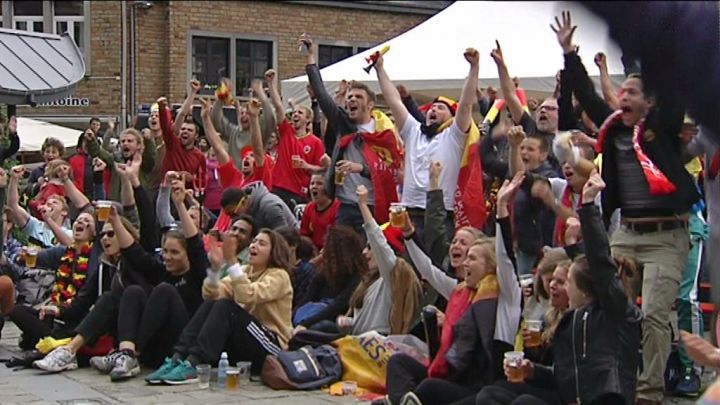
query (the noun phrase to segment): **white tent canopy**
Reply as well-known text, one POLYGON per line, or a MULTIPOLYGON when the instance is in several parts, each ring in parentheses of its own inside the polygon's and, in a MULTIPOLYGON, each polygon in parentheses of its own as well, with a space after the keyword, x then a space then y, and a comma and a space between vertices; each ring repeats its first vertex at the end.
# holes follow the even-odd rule
POLYGON ((64 144, 66 148, 74 148, 77 144, 81 131, 74 129, 52 124, 46 122, 24 117, 18 117, 17 122, 18 126, 17 131, 21 142, 20 147, 20 152, 29 152, 40 151, 42 145, 46 138, 51 137, 58 139, 64 144))
MULTIPOLYGON (((386 71, 395 84, 404 84, 417 96, 427 99, 441 94, 458 98, 469 67, 463 56, 464 50, 470 46, 480 51, 480 85, 484 87, 489 85, 498 86, 497 69, 489 54, 498 39, 511 75, 520 78, 521 86, 531 93, 551 93, 555 86, 555 75, 563 65, 562 52, 549 25, 564 10, 571 10, 573 23, 578 26, 573 41, 580 46, 580 54, 590 74, 595 76, 599 73, 593 62, 595 52, 602 51, 607 55, 610 74, 618 82, 623 74, 620 49, 610 40, 606 24, 580 5, 572 2, 516 2, 458 1, 416 27, 376 47, 345 59, 321 70, 324 82, 329 91, 334 91, 341 80, 358 80, 367 84, 375 91, 379 90, 374 70, 368 75, 362 68, 366 66, 365 58, 384 45, 390 45, 391 49, 384 57, 386 71)), ((282 81, 283 96, 301 102, 309 100, 306 93, 307 76, 303 75, 282 81)))

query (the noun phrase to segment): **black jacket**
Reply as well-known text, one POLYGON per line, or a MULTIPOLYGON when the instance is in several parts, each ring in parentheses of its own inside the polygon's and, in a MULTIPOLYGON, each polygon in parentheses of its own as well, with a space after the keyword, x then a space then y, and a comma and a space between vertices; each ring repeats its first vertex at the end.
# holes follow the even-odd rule
MULTIPOLYGON (((640 142, 642 149, 650 159, 677 188, 668 200, 672 202, 669 210, 678 215, 688 212, 694 203, 698 201, 699 195, 690 174, 685 169, 682 161, 680 140, 678 136, 683 122, 684 109, 671 98, 659 98, 655 109, 650 112, 646 119, 646 135, 652 131, 655 136, 643 136, 640 142)), ((613 111, 597 94, 579 57, 574 51, 565 55, 565 70, 572 85, 574 93, 585 111, 599 128, 613 111)), ((609 128, 604 147, 602 165, 602 175, 608 186, 602 191, 602 208, 604 220, 607 225, 614 211, 621 206, 619 188, 616 180, 619 176, 612 138, 622 132, 632 132, 632 128, 627 127, 620 122, 609 128)))
POLYGON ((583 205, 579 211, 586 254, 589 264, 595 298, 594 302, 578 309, 567 311, 558 325, 553 342, 554 366, 553 370, 536 364, 534 379, 529 382, 548 387, 555 385, 564 403, 591 403, 602 395, 615 394, 622 396, 627 404, 633 404, 637 380, 638 352, 640 345, 640 327, 642 316, 640 309, 630 301, 617 274, 617 269, 610 252, 608 237, 604 229, 599 208, 592 203, 583 205))

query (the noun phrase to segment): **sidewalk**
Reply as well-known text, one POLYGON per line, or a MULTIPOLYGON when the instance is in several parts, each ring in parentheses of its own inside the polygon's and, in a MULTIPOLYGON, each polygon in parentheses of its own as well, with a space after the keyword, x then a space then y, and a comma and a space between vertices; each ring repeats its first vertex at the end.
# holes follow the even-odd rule
MULTIPOLYGON (((112 383, 107 375, 101 375, 88 367, 59 374, 45 374, 37 370, 29 369, 14 371, 0 364, 0 404, 5 405, 23 404, 44 405, 136 404, 140 405, 151 404, 247 404, 267 405, 282 404, 305 405, 340 404, 359 404, 363 403, 352 397, 334 397, 322 391, 276 391, 254 382, 240 388, 232 393, 214 388, 207 390, 199 390, 196 384, 176 386, 150 386, 145 384, 143 377, 152 370, 144 370, 140 377, 124 382, 112 383)), ((13 323, 8 321, 2 331, 2 340, 0 340, 0 358, 9 358, 18 351, 17 344, 20 333, 13 323)), ((674 398, 666 398, 663 404, 690 405, 695 403, 694 399, 674 398)), ((711 374, 707 372, 703 376, 703 389, 713 381, 711 374)))
MULTIPOLYGON (((353 397, 334 397, 322 391, 276 391, 255 382, 241 386, 236 392, 221 391, 216 388, 201 390, 194 384, 175 386, 150 386, 145 384, 143 376, 153 370, 144 370, 142 375, 125 382, 112 383, 108 377, 88 368, 83 368, 58 374, 45 374, 37 370, 28 369, 15 371, 0 364, 0 405, 22 404, 45 405, 53 404, 68 405, 105 404, 203 404, 249 403, 261 405, 282 404, 304 405, 341 404, 361 404, 353 397)), ((13 323, 8 321, 2 331, 2 340, 0 340, 0 358, 9 358, 18 351, 17 344, 20 333, 13 323)))

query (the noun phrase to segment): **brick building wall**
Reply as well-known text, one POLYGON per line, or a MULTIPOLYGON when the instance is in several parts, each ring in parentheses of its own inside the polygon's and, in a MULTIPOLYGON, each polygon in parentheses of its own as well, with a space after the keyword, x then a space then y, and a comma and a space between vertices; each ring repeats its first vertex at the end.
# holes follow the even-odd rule
MULTIPOLYGON (((429 15, 382 11, 363 10, 282 2, 240 1, 154 1, 151 8, 136 8, 136 42, 135 83, 129 82, 130 89, 134 84, 136 106, 128 106, 128 113, 132 114, 139 103, 150 103, 161 95, 166 95, 171 103, 180 103, 185 98, 187 79, 189 30, 238 35, 259 35, 273 38, 277 49, 277 70, 281 79, 304 73, 304 59, 297 51, 297 37, 305 31, 317 40, 329 42, 341 41, 362 46, 372 46, 406 31, 427 19, 429 15)), ((121 109, 121 38, 120 1, 91 1, 90 6, 90 61, 87 77, 77 87, 73 97, 91 99, 87 107, 21 107, 18 113, 28 116, 119 116, 121 109)), ((128 16, 132 11, 132 3, 128 2, 128 16)))

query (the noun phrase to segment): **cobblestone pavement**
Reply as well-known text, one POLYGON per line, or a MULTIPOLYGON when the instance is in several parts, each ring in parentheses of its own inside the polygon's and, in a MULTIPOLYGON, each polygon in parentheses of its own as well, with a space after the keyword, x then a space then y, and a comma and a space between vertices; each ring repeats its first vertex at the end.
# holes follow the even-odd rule
MULTIPOLYGON (((241 386, 238 390, 231 393, 213 388, 209 390, 199 390, 196 384, 180 386, 147 386, 142 377, 150 371, 145 369, 141 376, 125 382, 111 383, 108 377, 88 368, 57 374, 44 374, 36 370, 25 370, 13 371, 0 364, 0 404, 5 405, 21 404, 46 405, 50 404, 69 405, 112 404, 209 404, 248 403, 260 405, 283 404, 301 405, 344 404, 358 404, 363 403, 352 397, 334 397, 322 391, 305 392, 301 391, 276 391, 254 382, 241 386)), ((6 358, 18 351, 17 346, 19 331, 12 323, 8 322, 2 332, 0 343, 0 358, 6 358)), ((694 400, 675 398, 667 398, 664 404, 690 405, 694 400)), ((703 388, 713 379, 710 373, 705 373, 703 380, 703 388)))

